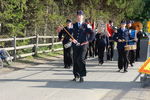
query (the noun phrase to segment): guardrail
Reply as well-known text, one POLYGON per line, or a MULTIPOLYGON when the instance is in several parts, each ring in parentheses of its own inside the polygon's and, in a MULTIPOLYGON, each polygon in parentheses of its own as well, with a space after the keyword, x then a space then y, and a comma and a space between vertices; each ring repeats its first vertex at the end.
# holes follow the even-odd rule
POLYGON ((54 51, 62 50, 62 48, 54 49, 53 46, 56 45, 61 44, 61 42, 55 42, 55 38, 56 39, 59 37, 57 36, 40 36, 38 35, 34 36, 21 38, 17 38, 17 37, 2 39, 1 37, 0 42, 6 42, 10 41, 14 44, 13 45, 12 47, 6 47, 2 49, 9 51, 13 51, 12 59, 16 60, 16 58, 24 57, 28 56, 37 55, 39 53, 44 53, 54 51), (17 41, 24 40, 29 40, 31 39, 35 39, 35 42, 32 44, 20 46, 15 45, 17 44, 17 41), (17 50, 26 49, 28 48, 32 48, 34 52, 32 52, 24 54, 17 55, 17 50), (49 46, 53 47, 49 50, 38 51, 38 47, 39 48, 45 46, 49 46), (39 43, 39 39, 51 39, 51 42, 47 43, 43 43, 41 44, 39 43))
MULTIPOLYGON (((150 74, 144 74, 144 75, 140 77, 141 86, 144 88, 144 87, 149 86, 150 86, 150 74)), ((148 44, 147 56, 147 60, 150 56, 150 32, 148 35, 149 39, 148 44)), ((142 73, 138 74, 141 75, 141 74, 142 73)))

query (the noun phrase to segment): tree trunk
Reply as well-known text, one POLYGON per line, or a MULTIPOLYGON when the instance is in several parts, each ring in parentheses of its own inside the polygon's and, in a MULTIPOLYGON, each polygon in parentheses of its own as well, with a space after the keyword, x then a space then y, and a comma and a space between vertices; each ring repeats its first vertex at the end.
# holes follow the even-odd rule
MULTIPOLYGON (((44 36, 48 35, 47 34, 48 24, 48 17, 47 19, 48 13, 48 9, 49 7, 47 5, 46 10, 46 16, 44 29, 44 36)), ((46 39, 44 39, 44 43, 46 43, 46 39)))

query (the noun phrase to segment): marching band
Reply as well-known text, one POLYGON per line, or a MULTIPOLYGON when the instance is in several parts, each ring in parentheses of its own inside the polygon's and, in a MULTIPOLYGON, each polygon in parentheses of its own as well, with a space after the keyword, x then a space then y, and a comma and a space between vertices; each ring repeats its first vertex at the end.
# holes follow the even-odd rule
POLYGON ((82 10, 78 10, 76 16, 77 21, 74 23, 69 19, 67 19, 66 23, 66 27, 61 26, 57 29, 59 40, 61 40, 63 44, 64 52, 64 68, 70 68, 72 64, 73 66, 73 73, 74 77, 72 81, 75 81, 84 82, 84 78, 82 78, 86 76, 86 59, 89 51, 90 53, 89 57, 93 57, 98 55, 98 64, 101 65, 104 63, 104 55, 106 50, 107 60, 108 60, 112 61, 113 59, 115 42, 117 43, 118 59, 118 68, 117 72, 121 72, 123 71, 124 73, 128 72, 128 67, 129 63, 132 67, 134 63, 139 57, 140 43, 141 31, 141 24, 138 24, 134 25, 132 21, 128 20, 129 21, 121 21, 120 26, 120 28, 118 28, 114 27, 113 22, 110 20, 107 25, 105 23, 105 27, 98 29, 100 28, 95 28, 95 22, 93 25, 87 18, 84 22, 84 17, 85 17, 84 13, 82 10))

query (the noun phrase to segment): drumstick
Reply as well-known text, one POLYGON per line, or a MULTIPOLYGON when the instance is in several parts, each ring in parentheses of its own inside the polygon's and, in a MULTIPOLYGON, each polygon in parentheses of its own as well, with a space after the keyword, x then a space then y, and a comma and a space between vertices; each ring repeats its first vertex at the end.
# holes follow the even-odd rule
POLYGON ((65 30, 67 34, 72 38, 70 39, 74 39, 74 37, 65 29, 63 25, 62 25, 64 30, 65 30))
MULTIPOLYGON (((72 40, 75 40, 73 36, 65 29, 63 25, 62 25, 64 30, 65 30, 68 35, 70 36, 72 40)), ((81 44, 78 42, 74 44, 78 45, 76 46, 79 46, 81 44)))

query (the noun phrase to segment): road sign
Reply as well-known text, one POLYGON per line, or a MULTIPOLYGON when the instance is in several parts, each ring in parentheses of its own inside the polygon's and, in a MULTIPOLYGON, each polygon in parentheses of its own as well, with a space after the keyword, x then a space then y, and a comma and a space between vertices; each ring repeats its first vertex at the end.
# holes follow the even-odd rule
POLYGON ((149 74, 150 74, 150 57, 149 57, 144 64, 143 64, 139 70, 140 73, 149 74))
POLYGON ((147 24, 148 33, 150 33, 150 21, 148 21, 147 24))

